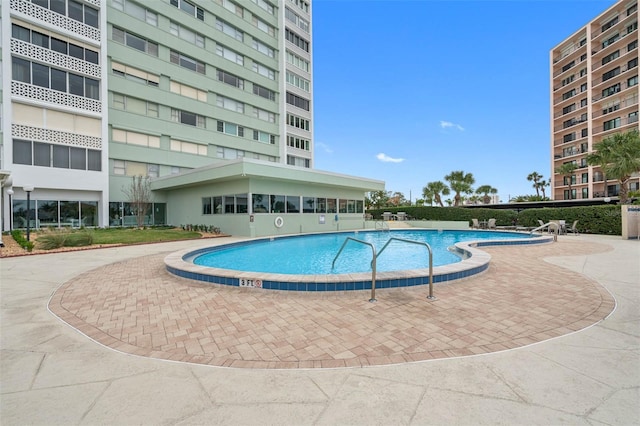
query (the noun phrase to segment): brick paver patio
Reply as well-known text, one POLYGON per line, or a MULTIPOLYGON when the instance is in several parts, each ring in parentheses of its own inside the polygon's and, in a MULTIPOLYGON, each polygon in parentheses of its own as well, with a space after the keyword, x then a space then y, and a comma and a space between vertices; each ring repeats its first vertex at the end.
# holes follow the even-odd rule
POLYGON ((614 298, 598 284, 582 275, 545 262, 543 257, 594 253, 609 250, 606 245, 573 241, 567 237, 556 243, 532 246, 507 246, 483 248, 493 256, 488 272, 465 280, 435 286, 436 301, 427 300, 428 287, 377 290, 377 303, 368 302, 370 291, 327 293, 297 293, 201 284, 172 276, 165 271, 162 254, 142 257, 101 267, 77 277, 61 286, 53 295, 49 304, 51 311, 73 327, 100 343, 119 351, 149 357, 220 366, 251 368, 322 368, 379 365, 488 353, 528 345, 585 328, 605 318, 614 309, 614 298))

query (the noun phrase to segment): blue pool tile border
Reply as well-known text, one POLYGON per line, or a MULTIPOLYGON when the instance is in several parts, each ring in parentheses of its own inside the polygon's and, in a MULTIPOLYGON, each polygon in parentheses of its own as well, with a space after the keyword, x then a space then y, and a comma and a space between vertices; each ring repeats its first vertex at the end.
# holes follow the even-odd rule
MULTIPOLYGON (((304 292, 325 292, 370 290, 372 286, 371 273, 348 274, 319 276, 273 274, 235 271, 199 266, 190 261, 201 254, 262 240, 270 240, 276 237, 268 237, 197 249, 190 249, 172 253, 164 258, 167 272, 176 276, 204 283, 257 289, 304 292)), ((477 247, 538 244, 553 242, 553 237, 540 236, 536 238, 501 240, 474 241, 456 244, 453 249, 463 256, 463 260, 457 263, 433 268, 433 284, 442 283, 467 278, 485 271, 489 268, 491 256, 477 247)), ((429 284, 429 277, 427 268, 418 270, 387 272, 379 273, 376 279, 376 288, 381 289, 410 287, 429 284)), ((277 238, 294 238, 298 235, 277 237, 277 238)), ((351 232, 340 232, 346 234, 351 232)))

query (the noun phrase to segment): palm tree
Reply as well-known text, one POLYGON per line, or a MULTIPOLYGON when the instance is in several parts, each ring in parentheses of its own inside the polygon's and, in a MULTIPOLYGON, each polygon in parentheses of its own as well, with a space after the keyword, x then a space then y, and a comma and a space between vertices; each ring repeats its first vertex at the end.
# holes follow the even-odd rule
POLYGON ((444 179, 449 182, 450 187, 456 194, 454 198, 454 206, 459 206, 461 199, 461 193, 472 193, 473 191, 472 185, 475 183, 475 179, 471 173, 465 173, 462 171, 454 171, 447 175, 446 175, 444 179))
POLYGON ((433 200, 442 207, 444 207, 441 195, 449 195, 450 191, 449 187, 440 181, 434 181, 428 183, 423 189, 423 197, 432 203, 432 199, 433 200))
POLYGON ((626 204, 629 202, 628 187, 628 181, 634 173, 640 172, 640 135, 638 130, 633 130, 623 133, 617 133, 606 138, 594 146, 596 151, 587 157, 587 162, 594 165, 599 165, 602 169, 604 175, 614 178, 620 183, 620 190, 619 195, 621 204, 626 204))
POLYGON ((539 188, 541 190, 542 194, 542 199, 545 200, 546 198, 546 192, 545 188, 550 185, 550 182, 549 182, 545 180, 541 180, 538 184, 537 189, 539 188))
POLYGON ((565 163, 561 166, 556 169, 554 173, 560 174, 564 178, 568 177, 569 199, 572 199, 572 186, 573 174, 578 167, 574 162, 568 162, 570 163, 565 163))
POLYGON ((482 197, 483 204, 490 204, 491 199, 489 195, 490 194, 497 194, 498 190, 489 185, 482 185, 475 190, 476 194, 483 194, 483 199, 482 197))
POLYGON ((536 191, 536 195, 539 196, 539 182, 542 178, 543 176, 534 171, 527 176, 527 180, 529 181, 533 181, 533 186, 536 191))

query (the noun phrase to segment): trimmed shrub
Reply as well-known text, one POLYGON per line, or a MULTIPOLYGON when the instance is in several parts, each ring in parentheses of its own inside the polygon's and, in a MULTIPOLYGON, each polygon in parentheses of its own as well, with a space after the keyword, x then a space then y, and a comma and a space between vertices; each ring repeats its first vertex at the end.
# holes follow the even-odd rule
POLYGON ((21 247, 29 252, 33 250, 34 246, 34 242, 30 241, 27 241, 25 236, 24 236, 20 230, 12 230, 11 234, 13 238, 21 247))

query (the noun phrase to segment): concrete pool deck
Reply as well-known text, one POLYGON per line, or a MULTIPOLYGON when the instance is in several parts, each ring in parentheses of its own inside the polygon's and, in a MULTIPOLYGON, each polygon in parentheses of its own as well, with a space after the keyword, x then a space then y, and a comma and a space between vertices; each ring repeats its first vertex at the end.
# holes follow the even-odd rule
MULTIPOLYGON (((369 304, 367 291, 347 298, 290 295, 283 298, 290 308, 271 318, 264 313, 276 296, 261 297, 252 289, 215 289, 172 277, 160 283, 156 261, 171 251, 213 244, 211 240, 203 240, 1 259, 1 359, 0 422, 4 424, 568 424, 637 424, 640 417, 640 242, 613 236, 561 236, 556 244, 522 248, 523 252, 504 247, 484 248, 494 257, 487 273, 435 288, 436 302, 426 301, 426 289, 413 292, 388 290, 377 292, 378 304, 369 304), (241 358, 235 368, 218 367, 150 358, 170 352, 169 343, 185 342, 183 360, 200 351, 207 353, 202 343, 196 349, 192 339, 224 338, 229 354, 242 354, 257 343, 251 327, 261 328, 262 342, 273 352, 263 356, 333 356, 322 365, 304 364, 267 365, 263 359, 250 366, 241 358), (228 322, 237 324, 236 330, 222 326, 211 336, 199 335, 211 326, 189 317, 174 318, 176 329, 164 328, 166 344, 157 328, 159 317, 195 312, 203 319, 224 309, 228 322), (50 298, 52 311, 73 316, 68 321, 98 341, 103 333, 114 340, 101 342, 123 352, 97 344, 47 311, 50 298), (310 313, 302 319, 328 319, 307 331, 302 321, 290 321, 286 314, 299 311, 310 313), (456 287, 464 287, 477 303, 457 304, 456 287), (357 342, 363 353, 339 353, 334 349, 348 342, 357 342), (143 305, 126 303, 144 285, 149 295, 143 305), (463 357, 455 349, 485 346, 484 355, 463 357), (286 346, 293 334, 308 344, 304 347, 286 346), (501 339, 502 347, 476 340, 491 340, 490 329, 501 339), (538 305, 526 314, 518 304, 524 300, 538 305), (416 362, 399 355, 432 353, 416 362), (528 290, 523 294, 505 287, 501 280, 528 290), (438 316, 442 320, 434 342, 432 326, 438 316), (360 360, 355 368, 314 368, 347 366, 347 360, 360 360), (193 291, 171 294, 168 289, 187 286, 193 291), (540 343, 516 341, 523 336, 537 336, 540 343), (208 312, 210 300, 220 299, 219 308, 208 312), (113 292, 108 295, 91 287, 97 283, 113 292), (245 301, 229 306, 236 294, 240 292, 245 301), (526 287, 526 281, 533 276, 539 288, 526 287), (126 325, 116 321, 126 317, 137 320, 126 325), (154 352, 132 356, 136 348, 154 352), (431 351, 419 344, 443 345, 431 351), (120 346, 113 336, 120 325, 120 346), (413 334, 426 331, 432 331, 426 338, 413 334), (609 291, 618 304, 608 317, 613 306, 609 291), (324 334, 329 323, 336 333, 324 334), (357 314, 369 319, 369 324, 360 322, 357 314), (430 310, 440 314, 429 318, 430 310)), ((189 361, 206 363, 200 354, 189 361)))

